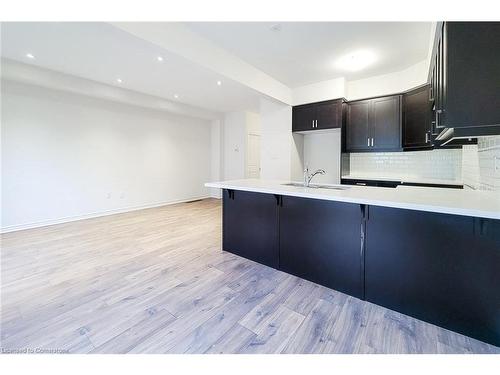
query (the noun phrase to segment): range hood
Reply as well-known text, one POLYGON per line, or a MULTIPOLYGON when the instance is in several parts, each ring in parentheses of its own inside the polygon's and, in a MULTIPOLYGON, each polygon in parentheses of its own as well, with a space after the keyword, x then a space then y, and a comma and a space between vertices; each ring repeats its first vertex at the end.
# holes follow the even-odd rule
POLYGON ((471 141, 477 139, 477 137, 497 135, 500 134, 500 125, 492 125, 488 126, 459 127, 455 128, 445 128, 435 139, 442 142, 441 145, 443 146, 448 145, 471 144, 471 141))

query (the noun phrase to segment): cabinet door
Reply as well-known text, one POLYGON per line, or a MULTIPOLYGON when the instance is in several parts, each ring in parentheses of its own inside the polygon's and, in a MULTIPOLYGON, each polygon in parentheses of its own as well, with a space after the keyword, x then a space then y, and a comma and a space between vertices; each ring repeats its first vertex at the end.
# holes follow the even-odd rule
POLYGON ((362 151, 371 149, 369 141, 369 124, 370 100, 365 100, 361 101, 352 102, 348 104, 348 109, 346 129, 346 152, 355 151, 362 151))
POLYGON ((360 236, 361 212, 360 205, 284 196, 280 210, 280 269, 284 271, 354 296, 362 298, 362 292, 363 284, 361 268, 361 241, 360 236))
POLYGON ((379 151, 396 151, 401 150, 401 96, 396 96, 384 97, 372 99, 372 103, 370 115, 369 125, 371 136, 373 140, 371 149, 379 151))
POLYGON ((292 108, 292 131, 301 131, 312 130, 314 129, 315 113, 315 109, 314 105, 307 104, 309 105, 296 106, 292 108))
POLYGON ((275 196, 271 194, 266 194, 249 192, 224 190, 223 195, 223 250, 227 251, 263 264, 276 268, 278 267, 279 252, 278 245, 278 209, 277 200, 275 196))
POLYGON ((366 230, 365 273, 365 297, 369 301, 446 328, 500 346, 500 294, 498 290, 500 283, 500 221, 476 219, 470 217, 370 206, 366 230))
POLYGON ((335 101, 323 102, 317 104, 315 109, 317 125, 316 129, 323 129, 340 128, 342 125, 342 100, 337 100, 335 101))
MULTIPOLYGON (((500 97, 499 93, 500 83, 500 22, 445 22, 443 32, 443 94, 442 107, 444 111, 439 122, 444 126, 456 128, 463 127, 470 128, 470 134, 474 134, 474 127, 500 124, 500 97)), ((499 135, 499 131, 494 132, 499 135)))
POLYGON ((430 141, 431 123, 431 108, 429 100, 429 86, 424 86, 424 87, 414 90, 403 95, 403 148, 418 148, 431 147, 432 145, 430 141))

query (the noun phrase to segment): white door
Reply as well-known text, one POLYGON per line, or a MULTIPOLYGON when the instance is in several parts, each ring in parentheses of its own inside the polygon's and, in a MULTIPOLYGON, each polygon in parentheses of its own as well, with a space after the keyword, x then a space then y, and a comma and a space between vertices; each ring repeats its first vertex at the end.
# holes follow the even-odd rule
POLYGON ((246 174, 246 178, 260 178, 260 135, 256 134, 248 134, 247 139, 247 159, 246 174))

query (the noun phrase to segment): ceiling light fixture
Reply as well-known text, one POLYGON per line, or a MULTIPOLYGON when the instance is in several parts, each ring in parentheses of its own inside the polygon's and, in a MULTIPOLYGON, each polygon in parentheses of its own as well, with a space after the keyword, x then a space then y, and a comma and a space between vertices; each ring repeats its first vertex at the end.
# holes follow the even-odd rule
POLYGON ((116 80, 117 83, 121 84, 123 82, 122 79, 118 78, 116 80))
POLYGON ((29 53, 28 54, 27 52, 26 57, 30 59, 35 59, 35 56, 33 54, 29 53))
POLYGON ((336 67, 342 70, 351 71, 353 72, 361 70, 373 64, 377 59, 376 55, 372 51, 368 50, 358 50, 341 57, 335 63, 336 67))
POLYGON ((217 82, 218 87, 219 86, 223 85, 222 84, 222 83, 219 79, 217 82))
POLYGON ((178 94, 174 94, 174 98, 177 99, 179 98, 179 95, 178 94))
POLYGON ((159 62, 163 62, 164 58, 162 56, 158 56, 157 59, 159 62))

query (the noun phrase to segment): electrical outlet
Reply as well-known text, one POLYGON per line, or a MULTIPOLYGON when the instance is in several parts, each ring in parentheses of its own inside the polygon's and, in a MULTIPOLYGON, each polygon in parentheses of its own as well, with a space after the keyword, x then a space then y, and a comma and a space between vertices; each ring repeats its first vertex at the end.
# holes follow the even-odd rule
POLYGON ((107 199, 111 199, 111 194, 112 193, 108 192, 106 197, 107 199))

